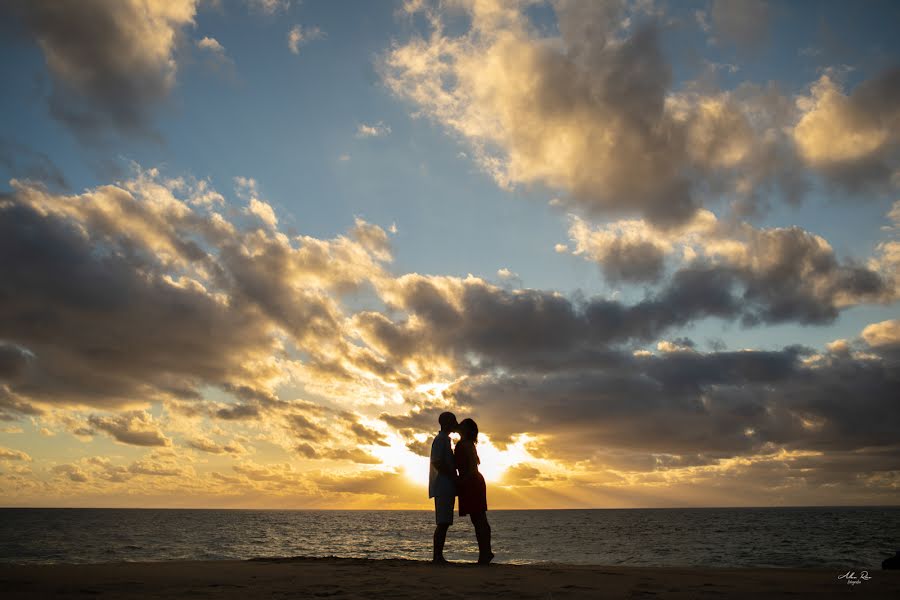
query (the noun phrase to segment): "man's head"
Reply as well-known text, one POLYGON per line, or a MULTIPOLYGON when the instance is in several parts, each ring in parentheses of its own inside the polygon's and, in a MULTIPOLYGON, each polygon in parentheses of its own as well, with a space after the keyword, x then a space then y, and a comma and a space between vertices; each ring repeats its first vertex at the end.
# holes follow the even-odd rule
POLYGON ((458 425, 456 417, 453 413, 449 412, 445 412, 440 415, 438 420, 442 431, 447 432, 453 432, 457 430, 458 425))

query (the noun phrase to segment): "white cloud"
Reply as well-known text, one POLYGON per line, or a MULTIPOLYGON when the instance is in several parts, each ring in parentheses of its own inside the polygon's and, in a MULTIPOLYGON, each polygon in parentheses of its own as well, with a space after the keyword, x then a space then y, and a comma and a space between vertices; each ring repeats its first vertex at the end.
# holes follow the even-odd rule
POLYGON ((628 19, 641 17, 642 7, 616 3, 582 2, 555 2, 558 35, 547 35, 531 21, 522 4, 486 0, 464 4, 471 26, 462 32, 444 25, 444 13, 425 8, 431 32, 391 48, 383 60, 382 76, 389 90, 412 103, 414 116, 430 117, 469 145, 475 161, 505 190, 520 185, 541 185, 566 194, 565 202, 595 214, 637 213, 657 223, 669 225, 689 220, 706 199, 726 193, 740 201, 755 202, 756 188, 775 181, 780 188, 785 171, 794 175, 789 141, 776 122, 781 116, 769 90, 749 87, 733 93, 699 92, 700 87, 687 85, 678 93, 672 91, 670 71, 656 28, 631 26, 628 19))
POLYGON ((223 46, 214 38, 206 36, 195 42, 198 48, 214 53, 223 54, 225 50, 223 46))
POLYGON ((250 199, 249 204, 246 209, 248 213, 256 216, 267 225, 273 229, 278 225, 278 220, 273 209, 269 204, 254 197, 250 199))
POLYGON ((264 14, 271 15, 281 11, 286 11, 291 5, 291 0, 245 0, 251 9, 264 14))
POLYGON ((360 138, 377 137, 385 136, 391 133, 391 127, 380 121, 371 125, 362 123, 358 125, 356 137, 360 138))
POLYGON ((324 37, 324 33, 317 27, 303 28, 299 25, 295 25, 289 30, 288 37, 288 47, 291 52, 295 54, 299 54, 300 48, 310 42, 324 37))

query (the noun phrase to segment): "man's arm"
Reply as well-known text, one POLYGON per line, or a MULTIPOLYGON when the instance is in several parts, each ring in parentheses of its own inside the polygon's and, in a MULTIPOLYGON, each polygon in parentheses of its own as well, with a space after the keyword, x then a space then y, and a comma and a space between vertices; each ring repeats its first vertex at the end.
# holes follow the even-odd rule
POLYGON ((452 478, 456 478, 456 470, 449 465, 443 460, 433 460, 431 464, 434 465, 437 471, 452 478))
POLYGON ((442 451, 436 458, 433 451, 431 458, 431 463, 439 473, 455 479, 457 475, 455 466, 449 464, 445 459, 445 455, 442 451))

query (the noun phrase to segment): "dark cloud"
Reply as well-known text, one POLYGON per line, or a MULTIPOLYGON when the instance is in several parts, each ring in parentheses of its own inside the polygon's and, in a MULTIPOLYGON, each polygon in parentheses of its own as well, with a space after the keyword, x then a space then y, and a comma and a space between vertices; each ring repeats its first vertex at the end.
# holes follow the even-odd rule
POLYGON ((0 381, 17 379, 24 375, 33 356, 26 350, 16 345, 0 341, 0 381))
POLYGON ((26 397, 47 402, 78 403, 106 406, 193 389, 200 380, 219 385, 241 371, 241 353, 270 351, 270 342, 249 307, 225 307, 201 290, 173 286, 165 281, 152 257, 140 256, 127 241, 118 249, 95 242, 70 223, 50 215, 43 215, 21 203, 5 201, 0 208, 0 254, 16 258, 0 263, 0 335, 34 355, 30 376, 15 383, 13 390, 26 397))
POLYGON ((258 407, 252 405, 242 404, 237 404, 218 409, 214 413, 217 418, 233 421, 238 420, 242 420, 255 419, 259 416, 260 412, 258 407))
MULTIPOLYGON (((58 195, 29 182, 17 182, 13 194, 0 197, 0 252, 15 259, 0 264, 0 336, 32 357, 28 371, 5 386, 6 407, 31 401, 110 408, 140 399, 200 402, 200 387, 213 386, 231 395, 239 402, 199 407, 201 413, 224 420, 254 419, 263 411, 290 408, 274 393, 274 385, 286 375, 287 345, 305 352, 308 371, 325 370, 331 365, 349 381, 354 362, 369 371, 380 367, 371 352, 345 340, 339 296, 381 273, 381 260, 388 258, 378 227, 357 220, 354 236, 365 238, 365 245, 345 235, 330 241, 298 236, 294 242, 279 233, 253 229, 239 230, 212 209, 222 198, 207 186, 174 180, 169 188, 157 182, 155 170, 115 186, 104 186, 73 196, 58 195), (174 189, 184 193, 185 201, 175 197, 174 189)), ((391 372, 384 364, 379 365, 386 378, 391 372)))
POLYGON ((900 395, 897 358, 888 356, 816 355, 800 347, 774 352, 755 351, 704 353, 685 350, 653 356, 623 356, 623 365, 616 368, 585 368, 542 375, 526 373, 476 376, 449 390, 455 402, 476 416, 483 431, 502 440, 526 431, 549 437, 546 450, 568 460, 592 459, 603 462, 604 453, 613 448, 640 456, 673 455, 676 463, 691 455, 699 463, 732 456, 751 456, 777 447, 798 451, 859 453, 861 463, 871 449, 883 448, 876 462, 883 466, 885 453, 897 459, 895 431, 900 425, 900 412, 894 399, 900 395))
POLYGON ((68 182, 61 171, 45 153, 34 150, 27 145, 5 138, 0 138, 0 167, 4 168, 17 178, 22 178, 36 181, 53 188, 64 190, 69 188, 68 182))
POLYGON ((563 478, 556 476, 551 476, 541 472, 540 469, 528 464, 520 463, 509 468, 503 473, 502 482, 505 485, 518 486, 533 486, 544 485, 563 478))
POLYGON ((326 440, 330 438, 330 433, 328 428, 312 421, 306 416, 302 414, 291 414, 286 417, 289 429, 294 436, 303 440, 308 440, 316 442, 326 440))
POLYGON ((668 331, 711 317, 741 321, 745 326, 788 322, 829 323, 838 316, 840 303, 852 299, 879 299, 889 288, 880 275, 866 268, 839 264, 830 252, 808 243, 810 239, 804 232, 788 232, 766 250, 775 258, 747 266, 697 263, 676 271, 661 290, 634 304, 601 298, 567 298, 554 292, 530 289, 508 291, 479 279, 453 280, 406 275, 385 296, 416 319, 393 322, 380 312, 356 314, 356 321, 367 342, 399 363, 412 357, 449 356, 469 369, 499 366, 544 370, 592 364, 620 364, 621 357, 610 349, 622 344, 657 340, 668 331))
POLYGON ((746 325, 795 321, 806 324, 828 323, 836 318, 841 308, 866 303, 889 303, 897 298, 897 274, 889 259, 877 257, 866 265, 853 260, 839 260, 831 246, 821 237, 798 227, 757 228, 747 223, 729 224, 719 222, 711 212, 704 211, 682 229, 666 232, 637 221, 622 221, 592 228, 578 218, 573 219, 570 234, 575 246, 574 253, 596 262, 613 283, 621 280, 648 281, 658 276, 648 269, 645 255, 619 252, 620 248, 646 246, 653 256, 671 255, 674 262, 679 254, 690 255, 657 294, 687 306, 691 304, 692 289, 705 287, 704 293, 717 289, 719 293, 734 297, 734 309, 716 316, 739 319, 746 325))
POLYGON ((291 436, 300 441, 294 447, 295 451, 309 459, 322 459, 347 460, 360 464, 380 464, 381 460, 359 447, 369 445, 388 446, 383 434, 359 422, 359 417, 351 412, 333 409, 323 406, 301 401, 294 404, 294 408, 304 408, 307 414, 296 412, 285 415, 286 429, 291 436), (347 447, 348 442, 355 447, 347 447))
POLYGON ((149 122, 157 107, 164 101, 175 84, 176 66, 175 52, 182 28, 193 22, 197 0, 152 0, 146 3, 127 0, 85 0, 77 2, 57 2, 53 0, 8 0, 1 5, 3 11, 20 19, 44 54, 48 69, 53 78, 53 88, 49 99, 50 113, 84 138, 91 139, 109 130, 130 134, 147 134, 150 130, 149 122))
POLYGON ((93 415, 89 417, 88 422, 91 427, 109 434, 121 443, 140 446, 171 446, 171 441, 157 428, 149 414, 139 411, 133 411, 112 416, 101 416, 93 415))
POLYGON ((623 240, 615 240, 607 249, 599 264, 607 280, 613 283, 620 282, 633 282, 656 281, 663 275, 665 254, 659 247, 651 243, 641 241, 635 242, 627 242, 623 240))
POLYGON ((237 455, 245 453, 246 449, 237 442, 233 442, 219 443, 207 438, 196 438, 187 441, 188 447, 204 452, 214 454, 230 454, 237 455))
POLYGON ((14 421, 19 419, 23 416, 38 416, 44 414, 43 410, 26 401, 12 391, 9 385, 5 384, 0 384, 0 421, 14 421))
POLYGON ((384 441, 384 436, 379 432, 365 426, 357 422, 349 425, 350 430, 355 436, 357 443, 368 445, 388 446, 389 444, 384 441))

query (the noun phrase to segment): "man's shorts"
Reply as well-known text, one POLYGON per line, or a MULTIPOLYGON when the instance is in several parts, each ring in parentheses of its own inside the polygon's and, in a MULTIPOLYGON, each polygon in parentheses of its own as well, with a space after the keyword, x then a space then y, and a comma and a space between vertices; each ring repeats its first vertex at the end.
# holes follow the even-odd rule
POLYGON ((453 521, 455 502, 455 496, 434 496, 436 524, 440 525, 443 524, 452 525, 453 521))

